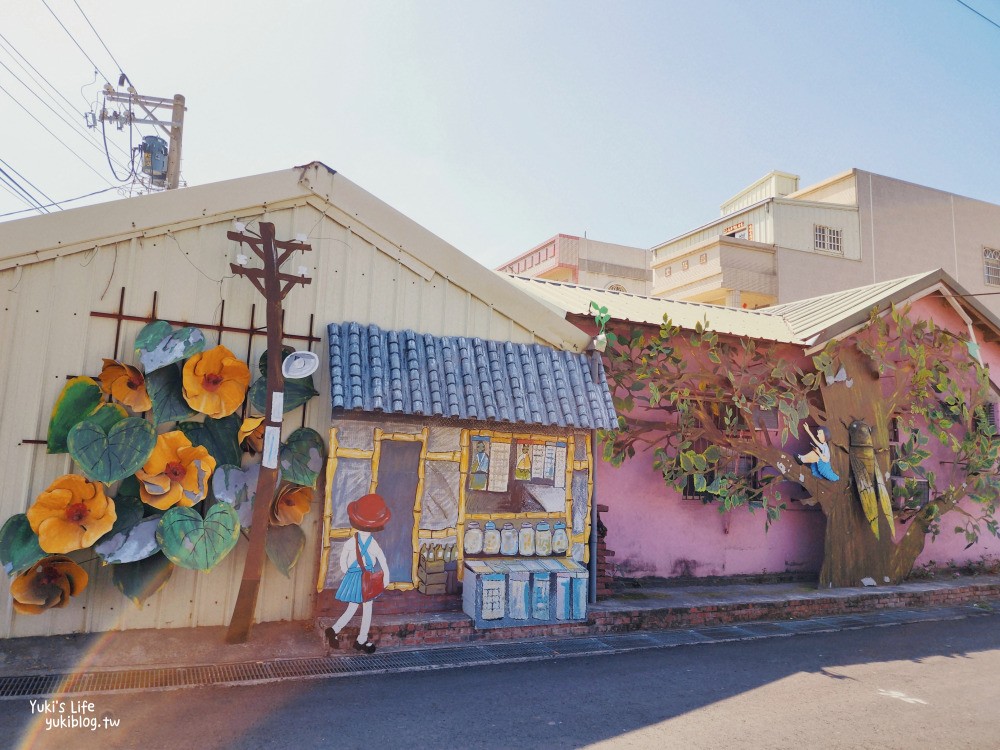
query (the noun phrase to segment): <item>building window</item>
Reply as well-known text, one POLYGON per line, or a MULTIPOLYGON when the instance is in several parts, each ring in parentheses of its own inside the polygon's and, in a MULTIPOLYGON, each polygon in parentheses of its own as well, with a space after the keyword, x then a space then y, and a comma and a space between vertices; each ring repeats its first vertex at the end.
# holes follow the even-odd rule
POLYGON ((606 286, 606 288, 608 291, 624 293, 627 293, 627 289, 623 285, 619 283, 611 283, 606 286))
POLYGON ((985 283, 989 285, 995 285, 1000 286, 1000 249, 984 247, 984 263, 985 283))
POLYGON ((689 262, 686 258, 684 261, 683 259, 681 266, 683 271, 687 271, 689 268, 689 262))
POLYGON ((671 276, 672 272, 672 266, 668 266, 663 269, 663 277, 666 278, 671 276))
POLYGON ((819 225, 814 225, 814 249, 829 252, 843 254, 842 237, 842 230, 819 225))
POLYGON ((707 258, 707 253, 702 253, 699 257, 699 264, 707 264, 708 256, 707 258))

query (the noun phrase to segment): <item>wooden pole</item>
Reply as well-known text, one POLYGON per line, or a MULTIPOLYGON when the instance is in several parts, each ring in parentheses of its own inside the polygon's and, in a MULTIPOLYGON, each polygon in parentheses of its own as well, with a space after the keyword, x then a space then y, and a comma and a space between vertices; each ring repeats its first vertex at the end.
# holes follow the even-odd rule
POLYGON ((226 637, 227 643, 243 643, 248 640, 253 623, 265 558, 265 545, 270 509, 278 484, 278 459, 283 411, 284 381, 281 368, 282 364, 283 319, 281 302, 294 283, 308 284, 311 280, 304 277, 293 279, 280 272, 280 267, 294 249, 312 249, 308 246, 274 242, 274 224, 262 222, 260 226, 261 238, 253 238, 234 232, 227 233, 231 239, 247 242, 264 263, 264 269, 248 269, 234 265, 230 266, 234 273, 248 277, 266 299, 267 358, 264 447, 253 509, 248 549, 241 583, 226 637), (279 259, 276 246, 285 250, 279 259))

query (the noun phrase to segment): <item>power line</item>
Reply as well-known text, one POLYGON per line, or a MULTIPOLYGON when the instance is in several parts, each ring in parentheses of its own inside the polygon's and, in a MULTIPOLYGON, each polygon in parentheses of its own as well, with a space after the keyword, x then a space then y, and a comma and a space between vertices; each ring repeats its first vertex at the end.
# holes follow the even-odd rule
POLYGON ((999 24, 990 18, 981 13, 961 0, 957 0, 955 1, 989 23, 994 26, 1000 29, 1000 24, 999 24))
POLYGON ((33 119, 47 132, 54 137, 58 141, 80 161, 89 169, 99 176, 102 180, 110 186, 114 187, 110 181, 87 162, 73 149, 43 123, 32 113, 12 94, 0 84, 0 90, 6 94, 33 119))
POLYGON ((111 83, 99 67, 87 53, 72 34, 62 22, 49 5, 46 0, 42 0, 43 4, 60 26, 66 33, 80 51, 91 64, 96 72, 99 73, 106 83, 111 83))
POLYGON ((44 198, 51 203, 54 200, 14 168, 7 162, 0 158, 0 163, 16 175, 25 182, 44 198))
MULTIPOLYGON (((96 195, 108 192, 112 190, 122 190, 118 185, 89 193, 83 195, 44 205, 40 208, 60 207, 63 204, 72 202, 96 195)), ((0 214, 0 218, 28 212, 37 209, 26 209, 0 214)), ((4 186, 1 181, 0 186, 4 186)))
POLYGON ((73 0, 75 5, 103 47, 117 67, 120 73, 124 74, 124 70, 93 25, 77 1, 73 0))
MULTIPOLYGON (((57 117, 62 122, 70 127, 73 132, 80 136, 100 153, 107 155, 109 162, 111 158, 106 147, 102 150, 100 146, 85 135, 85 132, 78 130, 76 125, 69 121, 46 101, 1 60, 0 61, 0 66, 9 73, 23 86, 57 117)), ((119 166, 126 167, 119 162, 119 166)), ((113 167, 111 172, 115 173, 113 167)))
POLYGON ((48 214, 48 209, 43 208, 41 202, 37 200, 34 196, 15 179, 8 174, 3 168, 0 168, 0 179, 4 180, 9 185, 22 194, 23 198, 28 205, 33 207, 33 210, 40 210, 48 214))

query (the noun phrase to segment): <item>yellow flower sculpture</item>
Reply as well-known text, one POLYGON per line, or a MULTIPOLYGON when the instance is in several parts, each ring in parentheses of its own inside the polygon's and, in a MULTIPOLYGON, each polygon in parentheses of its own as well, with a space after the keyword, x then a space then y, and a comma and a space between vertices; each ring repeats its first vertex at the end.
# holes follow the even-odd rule
POLYGON ((67 557, 59 555, 44 558, 13 580, 10 585, 14 611, 23 614, 39 614, 48 609, 65 607, 70 597, 84 590, 88 582, 88 575, 81 567, 67 557))
POLYGON ((250 380, 250 371, 244 362, 235 357, 231 351, 220 345, 211 350, 197 354, 188 359, 183 368, 183 394, 186 401, 191 408, 212 418, 222 418, 235 412, 243 402, 250 380))
POLYGON ((189 507, 205 498, 208 490, 208 481, 217 463, 204 446, 193 446, 182 431, 174 431, 159 435, 154 449, 145 465, 135 474, 140 483, 140 495, 143 502, 160 510, 166 510, 174 506, 189 507))
POLYGON ((151 408, 151 401, 148 395, 143 374, 134 367, 120 363, 111 359, 103 359, 104 365, 100 375, 101 389, 118 401, 136 412, 145 412, 151 408))
POLYGON ((309 510, 313 497, 313 490, 308 487, 285 483, 280 487, 270 512, 272 525, 280 526, 289 525, 299 525, 309 510))
POLYGON ((59 477, 43 492, 39 495, 26 514, 32 530, 38 535, 39 545, 43 551, 56 554, 62 554, 89 547, 111 529, 117 517, 114 502, 106 497, 101 484, 91 482, 82 476, 69 474, 59 477))
POLYGON ((244 450, 252 455, 262 453, 265 427, 265 417, 248 417, 244 419, 238 433, 238 439, 241 446, 244 450))

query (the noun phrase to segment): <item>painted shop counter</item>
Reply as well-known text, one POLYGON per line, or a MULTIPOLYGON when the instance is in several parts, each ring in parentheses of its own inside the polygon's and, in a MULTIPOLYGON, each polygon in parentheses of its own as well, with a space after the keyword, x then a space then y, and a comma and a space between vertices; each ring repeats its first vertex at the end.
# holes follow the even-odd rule
POLYGON ((484 558, 465 561, 463 592, 463 611, 473 619, 475 628, 493 628, 585 620, 587 615, 588 587, 588 571, 583 565, 568 558, 508 558, 484 558))

